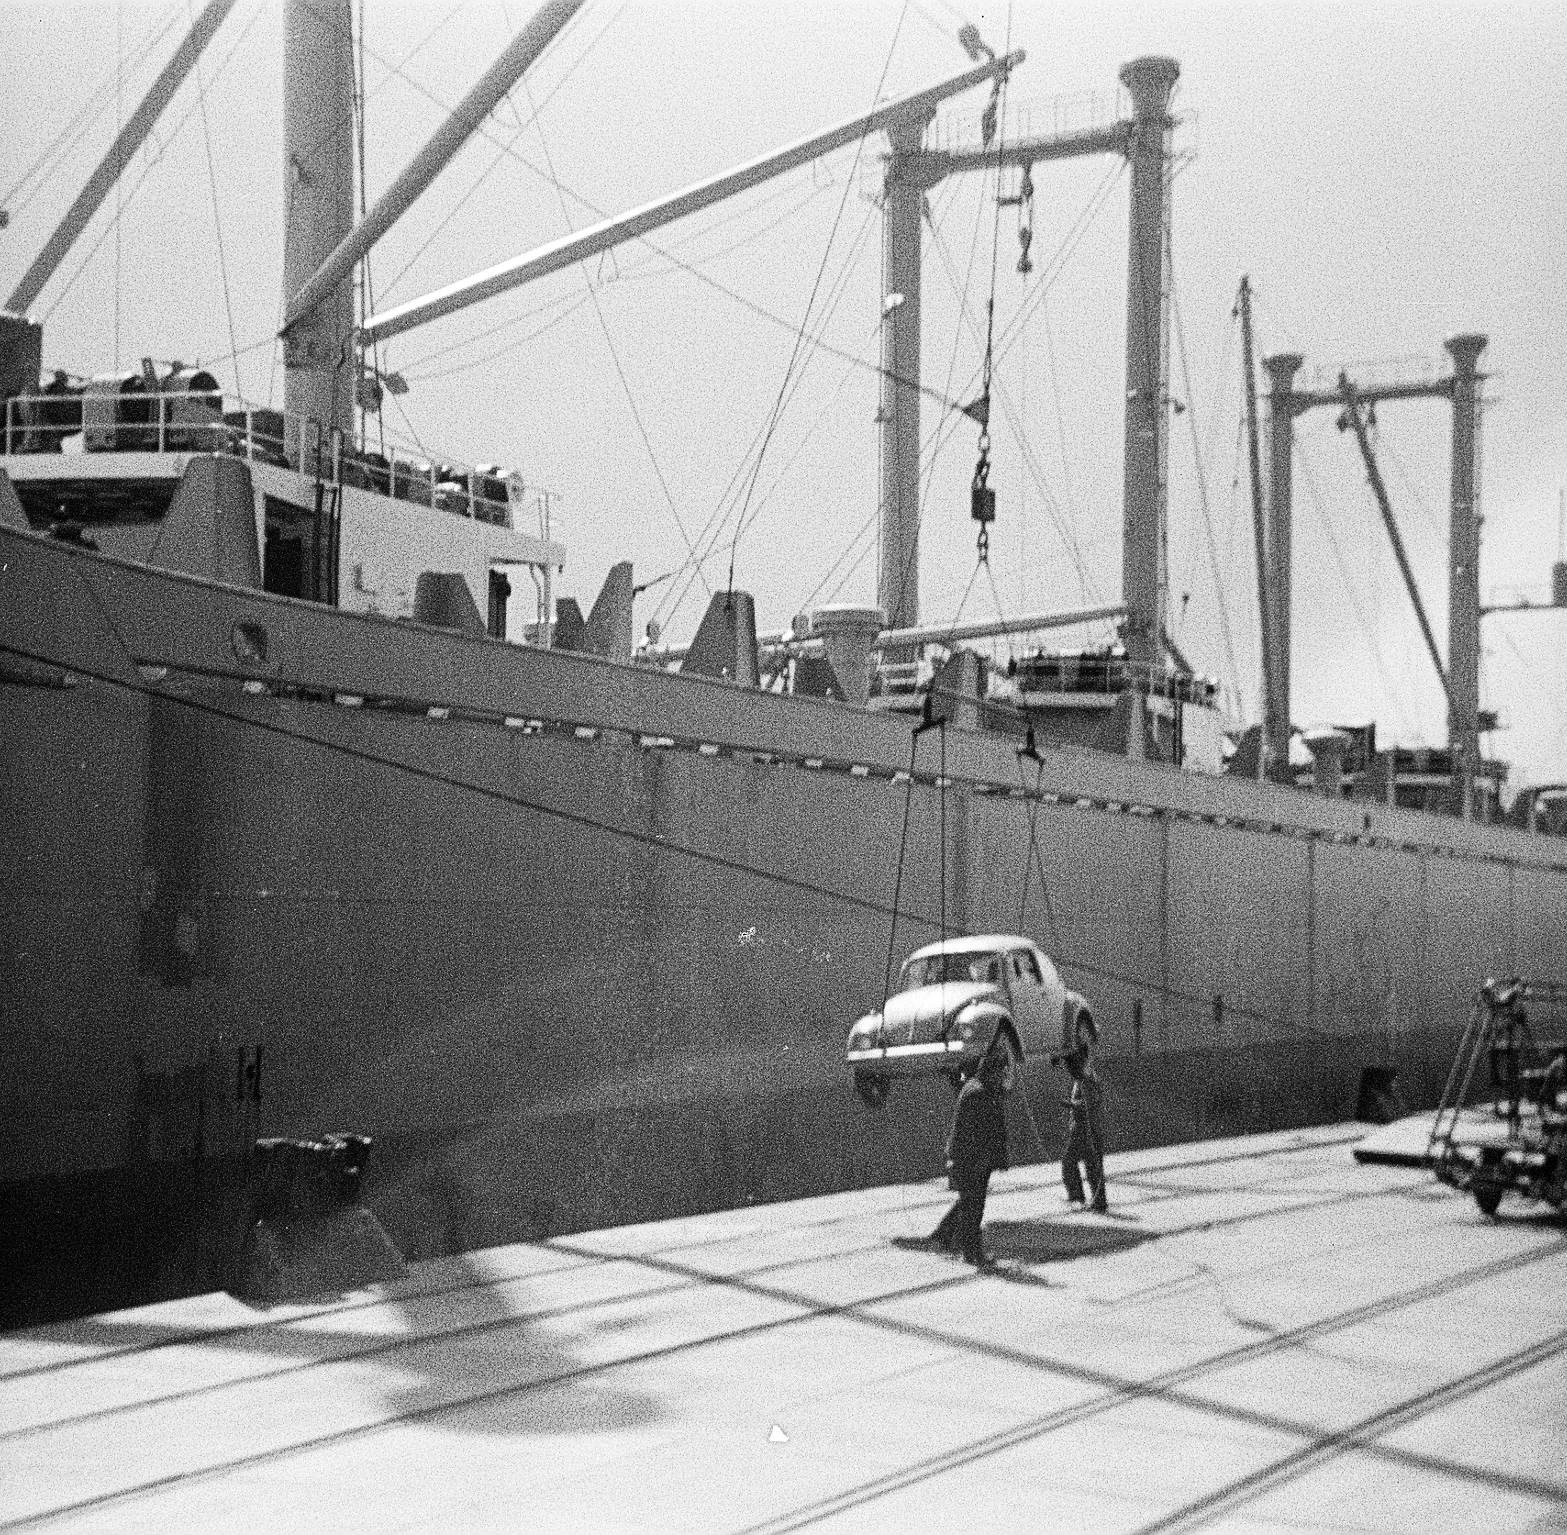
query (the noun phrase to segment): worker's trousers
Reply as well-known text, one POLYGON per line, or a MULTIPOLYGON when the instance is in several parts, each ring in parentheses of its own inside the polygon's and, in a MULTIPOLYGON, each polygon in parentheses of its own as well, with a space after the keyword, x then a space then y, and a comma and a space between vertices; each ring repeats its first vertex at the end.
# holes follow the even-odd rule
POLYGON ((1062 1177, 1069 1199, 1081 1203, 1085 1198, 1083 1172, 1086 1172, 1093 1208, 1099 1211, 1107 1208, 1103 1163, 1103 1138, 1099 1115, 1083 1105, 1073 1105, 1070 1115, 1067 1142, 1061 1162, 1062 1177))

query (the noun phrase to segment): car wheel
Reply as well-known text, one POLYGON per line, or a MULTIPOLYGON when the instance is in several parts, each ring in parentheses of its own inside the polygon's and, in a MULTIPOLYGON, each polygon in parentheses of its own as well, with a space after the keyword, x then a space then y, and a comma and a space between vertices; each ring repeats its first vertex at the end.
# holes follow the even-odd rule
POLYGON ((1002 1052, 1006 1058, 1006 1070, 1005 1081, 1008 1089, 1015 1085, 1018 1080, 1022 1065, 1020 1052, 1013 1036, 1008 1029, 1003 1028, 998 1030, 991 1043, 990 1050, 1002 1052))
POLYGON ((890 1091, 890 1082, 887 1078, 864 1072, 857 1072, 854 1076, 854 1085, 857 1093, 868 1107, 879 1108, 884 1105, 890 1091))
POLYGON ((1476 1183, 1473 1189, 1474 1198, 1479 1209, 1487 1217, 1494 1216, 1498 1209, 1503 1190, 1496 1183, 1476 1183))

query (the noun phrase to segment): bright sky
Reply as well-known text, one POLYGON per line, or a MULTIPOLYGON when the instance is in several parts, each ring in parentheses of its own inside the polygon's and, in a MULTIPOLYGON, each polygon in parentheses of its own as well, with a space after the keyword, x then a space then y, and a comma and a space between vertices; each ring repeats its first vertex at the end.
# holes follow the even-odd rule
MULTIPOLYGON (((1311 372, 1366 358, 1445 372, 1444 337, 1470 329, 1488 333, 1482 591, 1487 602, 1547 596, 1567 464, 1567 289, 1558 276, 1567 238, 1567 8, 1557 3, 966 5, 963 0, 589 1, 566 33, 374 256, 377 302, 405 300, 597 218, 639 204, 968 66, 954 33, 972 19, 993 46, 1027 49, 1007 103, 1036 133, 1113 113, 1118 66, 1141 53, 1169 53, 1181 62, 1173 234, 1177 328, 1171 391, 1192 409, 1171 421, 1170 558, 1176 637, 1193 661, 1257 709, 1257 620, 1240 417, 1239 337, 1231 313, 1239 274, 1253 277, 1261 351, 1300 350, 1311 372)), ((630 557, 645 581, 712 547, 705 579, 723 585, 738 507, 750 497, 734 580, 756 593, 763 628, 783 627, 801 607, 874 599, 878 384, 874 364, 881 295, 877 139, 681 224, 638 246, 395 340, 385 360, 411 383, 386 432, 433 455, 510 464, 563 497, 556 531, 570 548, 564 590, 590 601, 610 563, 630 557), (837 351, 804 348, 788 372, 800 323, 837 351), (759 473, 751 450, 784 399, 759 473)), ((925 429, 934 457, 923 521, 922 614, 932 620, 1113 601, 1119 590, 1127 178, 1101 159, 1038 167, 1031 276, 1017 274, 1017 211, 1003 209, 995 247, 994 178, 953 178, 934 190, 925 247, 924 380, 952 398, 973 395, 994 252, 1000 358, 992 485, 999 491, 990 580, 977 572, 966 500, 977 432, 927 403, 925 429)), ((252 401, 282 401, 271 338, 280 305, 282 176, 280 0, 241 0, 125 182, 38 302, 48 364, 90 374, 149 355, 204 361, 252 401)), ((1319 411, 1298 424, 1293 658, 1297 723, 1377 721, 1382 741, 1440 743, 1443 701, 1350 439, 1319 411)), ((8 127, 0 148, 0 282, 19 275, 197 9, 196 0, 8 0, 0 81, 8 127)), ((529 0, 367 0, 368 192, 387 185, 531 11, 529 0)), ((1516 764, 1514 783, 1567 780, 1567 613, 1487 618, 1481 700, 1509 726, 1488 744, 1516 764)), ((1385 476, 1437 634, 1445 645, 1449 413, 1442 403, 1386 405, 1379 424, 1385 476)), ((670 640, 690 635, 707 590, 684 574, 639 598, 638 622, 658 616, 670 640)), ((936 131, 971 135, 982 92, 953 103, 936 131)))

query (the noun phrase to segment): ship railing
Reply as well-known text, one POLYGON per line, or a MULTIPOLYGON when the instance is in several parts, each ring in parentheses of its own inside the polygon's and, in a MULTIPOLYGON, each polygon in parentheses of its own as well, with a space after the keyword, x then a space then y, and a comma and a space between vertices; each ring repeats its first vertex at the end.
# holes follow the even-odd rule
MULTIPOLYGON (((1123 87, 1112 91, 1084 91, 1012 102, 1007 106, 999 137, 1009 145, 1030 139, 1056 137, 1106 128, 1132 117, 1130 101, 1123 87)), ((983 118, 985 109, 974 108, 943 113, 926 132, 925 149, 953 152, 973 151, 984 143, 983 118)))
MULTIPOLYGON (((148 391, 138 374, 129 374, 106 381, 91 380, 79 385, 46 386, 41 392, 5 400, 3 448, 6 455, 138 452, 160 454, 225 453, 509 529, 557 499, 552 493, 526 483, 518 472, 501 466, 390 456, 322 432, 316 420, 295 417, 273 408, 244 404, 228 410, 209 375, 193 375, 198 386, 148 391)), ((551 518, 547 510, 538 512, 543 527, 551 518)))
POLYGON ((1366 391, 1412 384, 1435 384, 1443 372, 1435 360, 1423 354, 1401 356, 1358 360, 1331 366, 1318 366, 1306 377, 1307 387, 1314 392, 1331 394, 1338 392, 1340 372, 1346 373, 1358 390, 1366 391))
POLYGON ((1133 663, 1120 656, 1065 656, 1020 662, 1010 679, 1020 691, 1028 693, 1118 695, 1130 690, 1183 703, 1211 705, 1219 689, 1214 679, 1133 663))

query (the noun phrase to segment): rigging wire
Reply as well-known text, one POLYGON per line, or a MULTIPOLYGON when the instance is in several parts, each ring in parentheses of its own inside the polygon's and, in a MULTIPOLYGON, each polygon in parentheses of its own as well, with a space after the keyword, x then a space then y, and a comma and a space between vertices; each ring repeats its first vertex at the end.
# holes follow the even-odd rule
POLYGON ((475 358, 460 361, 447 368, 417 372, 403 371, 402 375, 408 384, 425 383, 465 374, 519 349, 555 328, 590 302, 591 294, 586 291, 574 298, 569 294, 531 311, 509 325, 540 315, 553 308, 560 311, 545 322, 494 351, 475 358))
MULTIPOLYGON (((1050 493, 1043 471, 1029 442, 1024 420, 1011 399, 1010 393, 997 385, 995 389, 995 398, 1013 431, 1015 443, 1025 460, 1033 459, 1032 468, 1025 462, 1048 513, 1077 570, 1080 590, 1091 600, 1096 600, 1094 584, 1089 577, 1073 521, 1067 518, 1056 498, 1050 493)), ((978 340, 978 326, 967 301, 966 291, 957 289, 955 269, 944 244, 938 236, 933 242, 960 305, 960 315, 978 340)), ((1052 282, 1060 271, 1059 266, 1053 275, 1040 281, 1052 282)), ((933 454, 929 479, 934 477, 935 458, 933 454)))
POLYGON ((1392 461, 1408 493, 1409 500, 1422 515, 1424 522, 1423 531, 1433 538, 1440 540, 1442 536, 1440 519, 1415 482, 1393 444, 1380 433, 1373 423, 1373 429, 1376 433, 1376 448, 1379 455, 1392 461))
MULTIPOLYGON (((237 362, 238 349, 229 280, 228 276, 210 128, 201 64, 198 58, 194 67, 203 133, 205 156, 211 194, 219 269, 229 337, 233 357, 236 392, 243 398, 244 393, 237 362)), ((187 14, 191 8, 192 0, 187 0, 187 14)))
POLYGON ((1189 361, 1177 288, 1172 276, 1170 287, 1171 307, 1186 399, 1186 414, 1192 439, 1199 504, 1207 537, 1210 565, 1219 611, 1221 634, 1237 698, 1244 700, 1241 684, 1241 672, 1237 661, 1223 579, 1218 565, 1218 545, 1210 508, 1206 472, 1196 418, 1196 407, 1189 369, 1189 361))
MULTIPOLYGON (((157 154, 148 157, 141 173, 128 193, 124 191, 123 165, 116 181, 116 210, 94 244, 81 259, 68 279, 41 318, 48 320, 90 264, 112 231, 118 253, 119 229, 125 212, 133 202, 162 155, 161 147, 157 154)), ((212 74, 211 83, 215 85, 227 70, 254 24, 268 9, 266 0, 259 0, 257 7, 230 47, 219 66, 212 74)), ((466 0, 459 1, 404 57, 400 66, 390 66, 402 79, 409 79, 401 68, 413 59, 465 4, 466 0)), ((161 143, 164 148, 177 137, 199 109, 199 103, 187 106, 172 128, 162 134, 161 143)), ((326 131, 322 141, 338 130, 333 126, 326 131)), ((276 362, 274 357, 273 385, 269 385, 269 401, 275 380, 276 362)), ((368 94, 375 95, 382 86, 378 86, 368 94)))
MULTIPOLYGON (((1044 267, 1034 299, 1019 306, 1024 322, 1058 276, 1109 199, 1109 194, 1125 167, 1121 162, 1111 166, 1044 267)), ((935 427, 920 452, 939 455, 961 422, 970 418, 963 414, 961 405, 951 404, 948 415, 935 427)), ((1026 437, 1014 419, 1012 423, 1022 455, 1047 506, 1054 506, 1026 437)), ((1017 315, 1003 330, 999 355, 1005 355, 1022 329, 1017 315)), ((856 573, 869 551, 869 546, 859 555, 829 597, 830 601, 856 573)), ((862 525, 861 533, 879 525, 881 509, 879 504, 862 525)), ((1085 591, 1093 589, 1078 555, 1079 575, 1085 591)), ((923 506, 916 521, 914 545, 916 549, 924 511, 923 506)), ((1000 397, 1004 412, 1010 409, 1004 392, 1000 397)), ((977 376, 970 379, 970 389, 978 382, 977 376)), ((1069 548, 1075 547, 1075 541, 1069 541, 1069 548)))
MULTIPOLYGON (((698 281, 720 293, 760 317, 795 334, 801 329, 796 323, 777 315, 672 253, 670 249, 646 236, 639 236, 637 241, 698 281)), ((515 149, 502 143, 482 124, 474 135, 496 146, 525 169, 588 212, 599 218, 609 217, 607 211, 572 189, 546 169, 541 168, 515 149)), ((380 57, 373 49, 370 56, 448 115, 453 109, 423 84, 380 57)), ((961 402, 943 397, 938 391, 916 380, 899 381, 933 399, 948 411, 961 411, 961 402)), ((812 349, 843 358, 879 374, 886 374, 886 369, 819 341, 812 349)))
MULTIPOLYGON (((809 342, 822 336, 836 315, 863 256, 866 239, 874 214, 874 209, 868 211, 860 229, 851 243, 832 286, 815 337, 802 331, 802 338, 809 342)), ((736 540, 755 525, 767 497, 748 517, 743 507, 736 521, 736 540)), ((788 386, 788 392, 783 401, 784 410, 790 406, 804 385, 806 365, 802 364, 788 386)), ((757 454, 753 476, 760 471, 761 455, 768 443, 765 435, 757 454)), ((777 488, 780 479, 775 475, 768 496, 777 488)), ((873 327, 866 341, 874 340, 878 327, 873 327)))
MULTIPOLYGON (((605 343, 649 461, 669 509, 689 553, 694 557, 695 549, 675 501, 649 436, 642 416, 589 273, 581 268, 581 274, 598 319, 605 343)), ((531 90, 525 78, 521 83, 527 96, 532 114, 532 122, 548 167, 554 180, 553 161, 531 90)), ((556 181, 563 219, 569 232, 574 228, 564 193, 556 181)), ((712 589, 704 573, 699 570, 698 574, 708 592, 712 589)))
MULTIPOLYGON (((128 193, 124 192, 123 165, 116 180, 116 207, 93 244, 81 258, 41 317, 45 322, 50 318, 84 273, 106 241, 113 235, 116 258, 116 296, 119 288, 118 275, 119 230, 123 216, 158 163, 158 157, 144 157, 146 161, 138 178, 128 193)), ((249 30, 266 10, 266 0, 257 0, 259 4, 210 79, 214 86, 232 61, 249 30)), ((163 137, 166 144, 174 139, 199 109, 196 104, 188 106, 174 127, 163 137)), ((118 297, 116 297, 115 337, 116 341, 116 368, 118 364, 118 297)))
MULTIPOLYGON (((1213 395, 1208 409, 1207 450, 1211 457, 1218 434, 1220 421, 1228 419, 1223 409, 1229 389, 1235 386, 1230 369, 1231 353, 1239 327, 1238 308, 1232 307, 1229 326, 1219 352, 1218 361, 1212 375, 1215 380, 1213 395)), ((1197 537, 1186 538, 1186 566, 1181 586, 1182 591, 1190 592, 1199 551, 1197 537)), ((1233 526, 1237 483, 1231 483, 1231 523, 1227 533, 1233 526)), ((1236 450, 1239 454, 1242 438, 1237 434, 1236 450)), ((1240 431, 1244 431, 1244 414, 1239 419, 1240 431)), ((1233 546, 1227 537, 1225 544, 1226 552, 1233 546)))
POLYGON ((1420 734, 1406 710, 1402 693, 1394 687, 1379 647, 1374 630, 1367 620, 1352 582, 1348 563, 1345 559, 1326 509, 1326 503, 1319 491, 1316 478, 1304 440, 1296 437, 1296 454, 1312 505, 1328 542, 1343 583, 1343 589, 1365 640, 1383 687, 1383 692, 1398 714, 1405 730, 1412 735, 1420 734))
MULTIPOLYGON (((570 810, 438 769, 381 755, 365 747, 319 736, 283 720, 238 713, 216 702, 73 664, 71 671, 118 691, 156 699, 205 717, 220 719, 268 736, 318 748, 328 756, 390 770, 398 774, 532 814, 544 820, 599 833, 647 849, 650 853, 689 860, 692 864, 719 869, 875 915, 891 916, 891 905, 859 888, 844 890, 695 845, 676 842, 663 833, 602 819, 586 811, 570 810)), ((1062 953, 1058 962, 1073 969, 1184 1003, 1206 1013, 1212 999, 1165 986, 1149 986, 1142 976, 1119 971, 1062 953)), ((1337 1038, 1331 1031, 1225 1000, 1225 1017, 1239 1022, 1250 1020, 1302 1037, 1337 1038)), ((59 664, 54 658, 6 646, 11 653, 47 664, 59 664)), ((941 918, 929 912, 910 918, 935 929, 941 918)), ((941 778, 957 783, 943 771, 941 778)))
MULTIPOLYGON (((838 209, 809 295, 800 327, 772 411, 766 434, 759 449, 736 524, 735 538, 731 545, 727 588, 732 591, 738 542, 762 463, 782 415, 787 389, 800 353, 800 347, 826 271, 831 252, 870 130, 866 128, 856 141, 854 161, 846 178, 838 209)), ((908 0, 904 0, 873 96, 873 102, 880 99, 908 11, 908 0)))
MULTIPOLYGON (((989 559, 987 559, 982 562, 988 578, 997 617, 1004 625, 1007 620, 1007 616, 989 559)), ((1013 635, 1009 633, 1000 637, 1005 639, 1009 656, 1015 656, 1015 644, 1013 635)), ((994 646, 994 638, 991 645, 994 646)))
POLYGON ((1033 872, 1037 868, 1052 950, 1059 953, 1060 935, 1037 835, 1038 818, 1045 798, 1042 789, 1044 760, 1034 748, 1031 727, 1027 746, 1017 753, 1017 762, 1020 790, 1027 794, 1022 762, 1030 755, 1035 763, 1035 784, 1029 807, 1029 846, 1020 896, 1016 932, 1027 933, 1026 918, 1028 894, 1033 872))
POLYGON ((1032 299, 1019 307, 1018 311, 1003 329, 997 344, 997 357, 1004 357, 1037 306, 1041 304, 1055 278, 1076 250, 1106 204, 1120 177, 1126 173, 1126 161, 1118 158, 1111 163, 1104 176, 1055 251, 1041 269, 1041 276, 1032 299))
POLYGON ((1052 395, 1055 412, 1063 482, 1068 504, 1076 506, 1076 497, 1072 482, 1069 456, 1067 452, 1067 432, 1060 385, 1060 376, 1048 301, 1042 301, 1040 307, 1046 342, 1046 355, 1050 376, 1052 395))
MULTIPOLYGON (((727 522, 727 506, 737 494, 747 466, 765 438, 768 423, 765 419, 759 424, 706 521, 698 541, 707 543, 708 551, 702 558, 710 557, 724 537, 722 529, 727 522)), ((873 214, 869 211, 849 248, 829 296, 828 305, 816 330, 819 337, 835 314, 858 263, 873 214)), ((797 375, 791 387, 791 398, 800 386, 801 378, 797 375)), ((809 332, 802 329, 799 333, 809 338, 809 332)))
MULTIPOLYGON (((161 27, 149 33, 129 57, 98 77, 87 90, 85 102, 0 196, 0 205, 12 218, 26 209, 53 175, 66 161, 116 96, 110 85, 118 89, 118 82, 124 72, 137 69, 175 26, 180 14, 177 5, 169 10, 161 27)), ((121 21, 117 14, 117 29, 121 21)))
MULTIPOLYGON (((458 359, 449 369, 433 372, 422 371, 426 364, 450 357, 452 353, 492 340, 502 333, 522 325, 538 316, 574 303, 573 293, 561 292, 531 308, 522 311, 485 331, 473 334, 435 348, 410 361, 405 361, 399 370, 407 380, 442 377, 468 368, 472 364, 492 359, 514 349, 514 343, 509 342, 492 352, 470 360, 458 359)), ((579 302, 587 302, 584 294, 579 302)))
POLYGON ((395 395, 391 395, 392 402, 402 418, 411 440, 422 457, 427 460, 433 459, 434 455, 428 451, 420 440, 416 431, 399 397, 395 395))
MULTIPOLYGON (((805 210, 836 184, 830 180, 821 184, 814 183, 807 192, 771 220, 748 231, 726 245, 701 252, 692 258, 708 262, 716 262, 753 244, 805 210)), ((621 284, 657 281, 681 274, 678 267, 660 262, 651 254, 635 261, 628 261, 612 280, 621 284)), ((687 247, 745 216, 737 212, 728 218, 717 220, 669 243, 670 250, 687 247)), ((752 206, 753 211, 794 191, 789 178, 782 178, 778 189, 757 199, 752 206)))
MULTIPOLYGON (((498 148, 486 167, 480 172, 415 251, 383 287, 383 300, 394 293, 402 280, 495 170, 507 159, 533 120, 523 121, 515 106, 512 92, 508 92, 504 99, 511 108, 515 130, 511 138, 498 148)), ((589 56, 623 13, 625 6, 623 1, 539 104, 534 115, 544 110, 589 56)))
MULTIPOLYGON (((940 220, 929 216, 933 245, 937 250, 947 271, 948 279, 959 297, 962 315, 968 317, 967 295, 972 278, 981 224, 977 218, 973 221, 968 258, 961 288, 956 283, 955 268, 941 235, 942 224, 956 202, 957 184, 954 179, 940 220)), ((954 326, 943 393, 950 396, 962 339, 962 327, 954 326)), ((919 521, 922 522, 932 492, 938 456, 932 453, 926 472, 919 510, 919 521)))
MULTIPOLYGON (((766 444, 769 422, 763 422, 757 429, 708 518, 697 542, 707 545, 700 559, 704 562, 723 550, 724 532, 748 464, 756 454, 759 468, 761 450, 766 444)), ((837 312, 859 263, 873 215, 873 209, 867 216, 844 258, 831 290, 816 335, 823 334, 837 312)), ((779 485, 781 477, 775 475, 773 483, 748 520, 736 519, 735 539, 753 526, 779 485)), ((672 615, 682 603, 692 584, 689 574, 683 585, 671 589, 658 609, 672 615)), ((792 403, 804 383, 805 371, 802 367, 793 377, 784 400, 785 407, 792 403)), ((811 430, 818 426, 825 414, 820 412, 811 430)), ((803 438, 790 461, 797 457, 804 444, 803 438)), ((811 340, 809 332, 801 331, 806 340, 811 340)))

